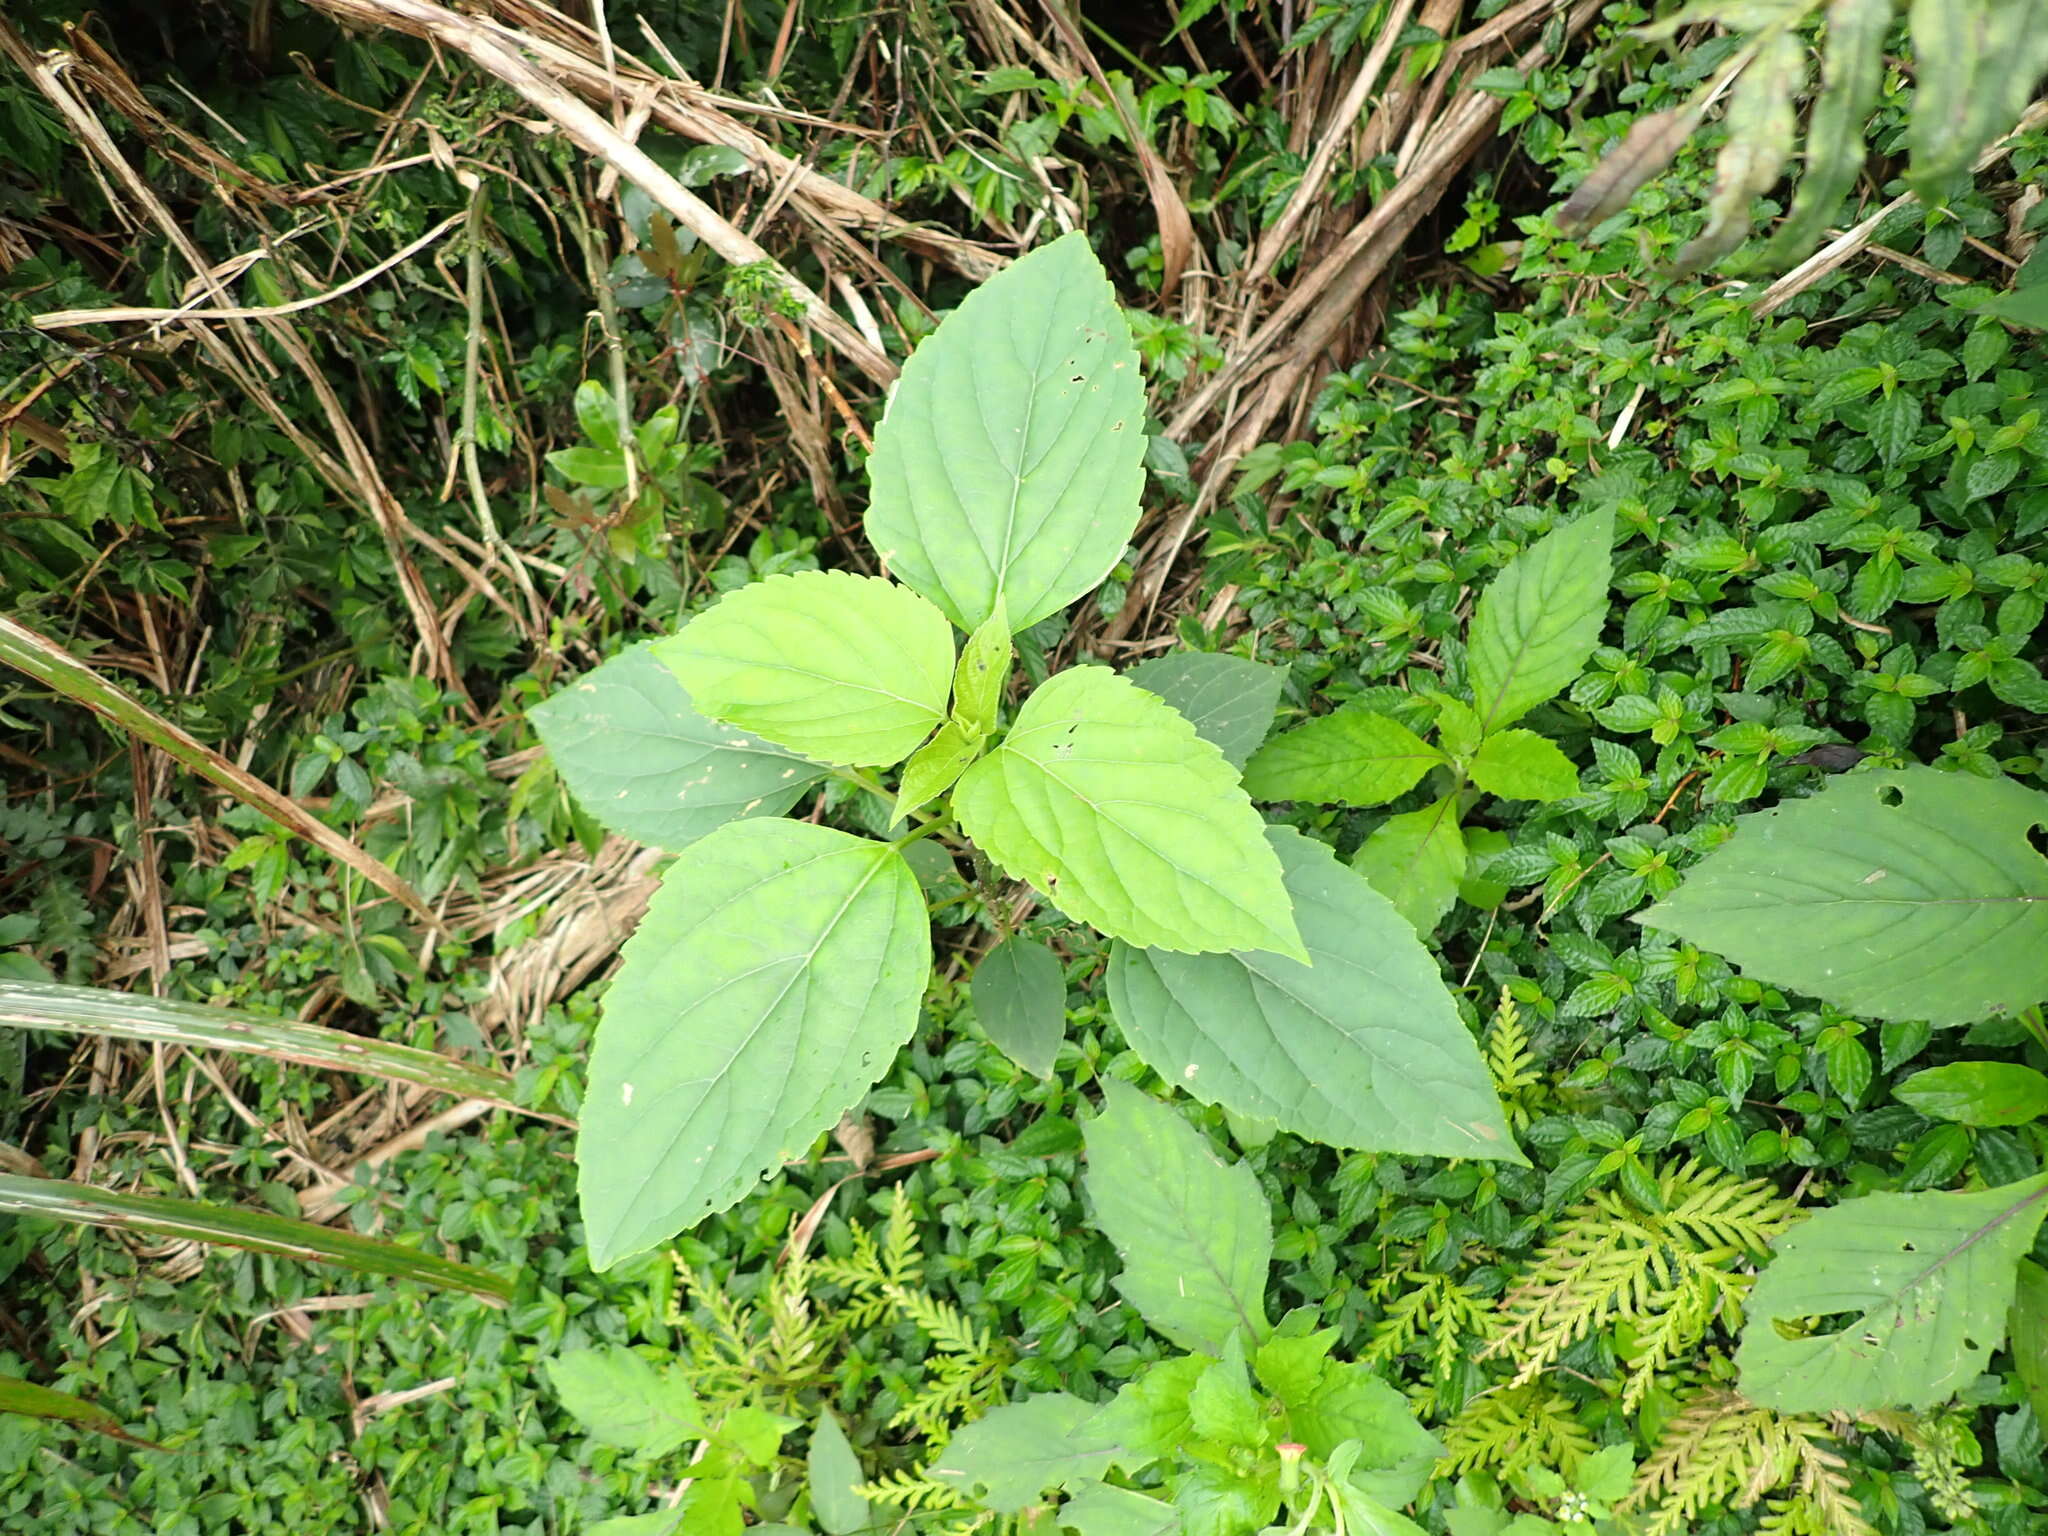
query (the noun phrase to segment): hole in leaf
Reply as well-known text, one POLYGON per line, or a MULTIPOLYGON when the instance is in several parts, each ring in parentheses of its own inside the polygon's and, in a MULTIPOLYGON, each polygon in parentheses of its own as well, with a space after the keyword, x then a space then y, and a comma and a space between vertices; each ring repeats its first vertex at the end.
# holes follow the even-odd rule
POLYGON ((2048 858, 2048 828, 2038 823, 2026 829, 2026 839, 2030 847, 2039 855, 2048 858))
POLYGON ((1976 1352, 1980 1347, 1979 1342, 1974 1338, 1966 1335, 1962 1341, 1964 1349, 1971 1352, 1976 1352))
POLYGON ((1902 1243, 1902 1251, 1907 1252, 1918 1252, 1916 1244, 1912 1240, 1907 1240, 1902 1243))
POLYGON ((1902 790, 1895 786, 1888 785, 1881 787, 1878 791, 1877 797, 1880 804, 1887 807, 1896 807, 1902 804, 1903 798, 1902 790))

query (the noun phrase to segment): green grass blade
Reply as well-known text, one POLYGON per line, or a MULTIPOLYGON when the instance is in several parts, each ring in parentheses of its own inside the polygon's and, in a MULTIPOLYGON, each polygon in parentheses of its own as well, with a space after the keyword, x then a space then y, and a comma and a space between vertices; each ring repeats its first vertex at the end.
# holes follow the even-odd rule
POLYGON ((239 1011, 38 981, 0 979, 0 1027, 43 1030, 260 1055, 319 1068, 362 1073, 464 1097, 489 1099, 513 1107, 512 1076, 498 1069, 454 1060, 437 1053, 292 1020, 270 1018, 239 1011))
POLYGON ((164 1449, 152 1442, 129 1434, 113 1414, 99 1405, 77 1396, 10 1376, 0 1375, 0 1412, 67 1423, 136 1445, 154 1449, 164 1449))
POLYGON ((0 1214, 35 1217, 239 1248, 312 1262, 332 1264, 358 1273, 413 1280, 436 1287, 463 1290, 500 1304, 511 1296, 511 1282, 481 1269, 390 1243, 270 1213, 159 1196, 119 1193, 69 1181, 0 1175, 0 1214))

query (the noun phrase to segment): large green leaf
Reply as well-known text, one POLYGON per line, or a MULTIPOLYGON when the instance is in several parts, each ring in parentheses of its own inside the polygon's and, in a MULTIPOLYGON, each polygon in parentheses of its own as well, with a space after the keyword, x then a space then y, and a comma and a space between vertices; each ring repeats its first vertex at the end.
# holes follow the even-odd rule
POLYGON ((914 1026, 930 963, 929 922, 915 876, 889 846, 819 826, 778 819, 732 823, 696 843, 671 866, 624 952, 596 1033, 577 1151, 581 1207, 593 1262, 598 1269, 662 1241, 737 1200, 785 1159, 800 1154, 878 1079, 914 1026))
POLYGON ((1894 0, 1828 0, 1821 90, 1810 113, 1804 167, 1790 210, 1765 253, 1764 265, 1780 268, 1804 256, 1839 210, 1842 199, 1853 185, 1865 158, 1865 128, 1884 79, 1884 41, 1894 18, 1894 0))
POLYGON ((609 831, 676 852, 733 818, 752 815, 780 815, 824 775, 819 767, 748 734, 697 713, 677 675, 654 656, 653 641, 631 646, 528 712, 558 772, 586 811, 609 831))
POLYGON ((189 1242, 222 1245, 309 1262, 331 1264, 363 1275, 382 1275, 468 1292, 501 1303, 511 1296, 512 1284, 501 1276, 407 1246, 280 1215, 270 1211, 104 1189, 71 1181, 0 1174, 0 1216, 31 1216, 189 1242))
POLYGON ((2048 1115, 2048 1075, 2021 1064, 1982 1061, 1957 1063, 1919 1071, 1893 1087, 1897 1100, 1928 1116, 1975 1126, 2002 1126, 2024 1124, 2048 1115))
POLYGON ((1130 680, 1161 698, 1191 721, 1200 736, 1218 746, 1232 766, 1241 771, 1270 730, 1285 677, 1283 670, 1232 655, 1189 651, 1172 653, 1141 662, 1126 673, 1130 680))
POLYGON ((1097 1407, 1067 1393, 1048 1393, 999 1407, 957 1431, 928 1470, 932 1480, 956 1487, 998 1513, 1014 1514, 1049 1490, 1097 1480, 1112 1460, 1113 1448, 1088 1431, 1097 1407))
POLYGON ((1696 865, 1675 895, 1641 915, 1639 921, 1726 956, 1758 979, 1812 994, 1855 1014, 1956 1024, 2018 1011, 2048 996, 2048 863, 2029 843, 2029 832, 2048 819, 2048 797, 2009 781, 1914 768, 1853 773, 1832 779, 1818 795, 1740 818, 1734 838, 1696 865))
POLYGON ((954 792, 953 807, 968 835, 1006 872, 1031 884, 1070 916, 1134 944, 1177 950, 1265 950, 1305 959, 1276 860, 1263 835, 1263 824, 1219 750, 1158 697, 1102 668, 1077 667, 1056 675, 1029 697, 1001 746, 967 771, 954 792))
POLYGON ((1173 1110, 1122 1081, 1104 1080, 1105 1109, 1085 1129, 1088 1165, 1085 1181, 1100 1227, 1116 1247, 1125 1265, 1116 1286, 1153 1328, 1184 1348, 1219 1357, 1234 1334, 1255 1345, 1267 1331, 1263 1292, 1272 1252, 1271 1218, 1257 1181, 1247 1167, 1220 1163, 1202 1136, 1173 1110))
POLYGON ((660 1368, 623 1345, 604 1345, 596 1348, 567 1351, 547 1361, 548 1375, 562 1403, 592 1437, 650 1458, 665 1455, 704 1433, 706 1421, 683 1372, 673 1363, 660 1368))
POLYGON ((954 665, 953 639, 943 616, 915 593, 882 579, 838 571, 816 571, 776 576, 731 592, 675 635, 654 645, 655 653, 678 677, 701 712, 823 763, 886 767, 904 759, 945 719, 954 665))
POLYGON ((1422 934, 1428 935, 1454 903, 1467 868, 1466 848, 1458 817, 1455 796, 1449 796, 1419 810, 1391 817, 1372 833, 1353 856, 1352 866, 1422 934))
POLYGON ((1013 935, 990 950, 976 966, 970 987, 976 1016, 992 1042, 1015 1063, 1039 1078, 1050 1078, 1066 1025, 1066 985, 1060 960, 1044 943, 1013 935))
POLYGON ((1487 1068, 1431 957, 1408 922, 1367 881, 1338 862, 1327 846, 1286 827, 1267 829, 1285 872, 1286 885, 1312 966, 1269 954, 1186 955, 1114 945, 1107 983, 1118 1022, 1131 1046, 1164 1078, 1196 1097, 1325 1144, 1424 1155, 1517 1159, 1487 1068))
POLYGON ((1483 732, 1498 732, 1538 704, 1556 695, 1576 679, 1597 643, 1607 609, 1607 592, 1612 570, 1613 514, 1604 508, 1553 530, 1512 560, 1490 584, 1476 605, 1466 666, 1483 732))
POLYGON ((1674 269, 1683 275, 1697 272, 1719 260, 1742 241, 1750 226, 1752 202, 1776 183, 1792 150, 1797 126, 1795 100, 1805 81, 1806 43, 1788 28, 1763 29, 1758 53, 1730 90, 1723 118, 1724 140, 1717 159, 1705 228, 1676 254, 1674 269))
POLYGON ((1345 708, 1288 731, 1265 745, 1250 761, 1245 773, 1246 792, 1260 800, 1300 800, 1365 807, 1387 803, 1412 789, 1433 767, 1450 762, 1445 754, 1390 717, 1366 708, 1345 708))
POLYGON ((866 535, 893 575, 935 602, 960 629, 973 632, 1003 595, 1013 633, 1053 614, 1100 583, 1120 558, 1139 517, 1145 452, 1144 393, 1137 354, 1114 292, 1084 236, 1072 233, 1019 259, 973 292, 907 360, 875 434, 866 535))
POLYGON ((2015 1290, 2015 1265, 2029 1250, 2048 1204, 2048 1173, 2025 1181, 1983 1191, 1871 1195, 1825 1209, 1777 1239, 1773 1260, 1758 1279, 1744 1308, 1748 1318, 1737 1357, 1741 1389, 1753 1402, 1784 1412, 1859 1412, 1895 1406, 1918 1410, 1941 1402, 1978 1373, 2002 1338, 2015 1290))

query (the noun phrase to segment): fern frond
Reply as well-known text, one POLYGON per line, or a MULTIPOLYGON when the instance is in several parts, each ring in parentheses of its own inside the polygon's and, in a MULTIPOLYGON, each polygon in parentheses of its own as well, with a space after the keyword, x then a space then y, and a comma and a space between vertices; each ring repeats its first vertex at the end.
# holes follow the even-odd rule
POLYGON ((1530 1047, 1530 1038, 1520 1019, 1519 1009, 1508 989, 1503 986, 1495 1014, 1486 1035, 1486 1061, 1498 1095, 1503 1100, 1511 1128, 1524 1129, 1531 1121, 1531 1110, 1523 1099, 1526 1092, 1541 1083, 1542 1077, 1530 1047))
POLYGON ((974 1505, 959 1489, 932 1480, 923 1466, 913 1470, 899 1469, 856 1487, 855 1491, 872 1503, 911 1512, 942 1510, 973 1511, 974 1505))
POLYGON ((810 1267, 807 1258, 798 1252, 771 1276, 765 1307, 768 1318, 766 1348, 774 1374, 785 1381, 800 1378, 816 1367, 825 1353, 825 1332, 812 1310, 810 1295, 810 1267))
POLYGON ((1906 1430, 1905 1438, 1914 1472, 1938 1513, 1953 1525, 1972 1520, 1982 1512, 1969 1484, 1966 1468, 1981 1459, 1982 1452, 1965 1421, 1949 1414, 1919 1420, 1906 1430))
POLYGON ((1724 1503, 1739 1508, 1755 1503, 1765 1491, 1788 1480, 1798 1460, 1792 1438, 1775 1414, 1750 1404, 1732 1389, 1715 1387, 1699 1391, 1669 1423, 1655 1451, 1639 1470, 1636 1483, 1618 1508, 1626 1512, 1647 1512, 1642 1536, 1672 1536, 1690 1530, 1697 1516, 1710 1505, 1724 1503))
POLYGON ((909 1199, 902 1183, 892 1188, 882 1260, 887 1282, 906 1288, 922 1280, 922 1256, 918 1246, 918 1234, 909 1199))
POLYGON ((1539 1384, 1496 1389, 1474 1398, 1441 1434, 1446 1453, 1435 1469, 1439 1478, 1482 1469, 1505 1481, 1521 1471, 1534 1468, 1557 1470, 1569 1478, 1595 1449, 1591 1433, 1579 1422, 1573 1404, 1554 1389, 1539 1384))
POLYGON ((986 1330, 976 1328, 956 1306, 938 1299, 921 1290, 912 1290, 891 1282, 882 1292, 895 1310, 926 1334, 939 1349, 950 1354, 974 1356, 986 1355, 991 1347, 986 1330))
POLYGON ((1769 1240, 1791 1220, 1797 1208, 1760 1181, 1741 1181, 1714 1167, 1689 1160, 1662 1168, 1656 1176, 1664 1210, 1645 1212, 1613 1191, 1600 1191, 1562 1217, 1560 1232, 1542 1250, 1505 1300, 1502 1324, 1485 1353, 1508 1356, 1517 1366, 1514 1385, 1526 1384, 1554 1363, 1563 1350, 1612 1322, 1628 1322, 1637 1341, 1629 1353, 1622 1407, 1632 1412, 1662 1369, 1697 1344, 1717 1316, 1733 1309, 1752 1279, 1736 1267, 1768 1248, 1769 1240))
POLYGON ((1875 1528, 1864 1516, 1859 1502, 1853 1495, 1848 1467, 1842 1457, 1820 1441, 1818 1427, 1803 1419, 1792 1421, 1799 1472, 1795 1491, 1791 1497, 1776 1502, 1761 1524, 1760 1531, 1774 1531, 1773 1522, 1789 1516, 1801 1523, 1785 1525, 1782 1536, 1853 1536, 1879 1536, 1875 1528))

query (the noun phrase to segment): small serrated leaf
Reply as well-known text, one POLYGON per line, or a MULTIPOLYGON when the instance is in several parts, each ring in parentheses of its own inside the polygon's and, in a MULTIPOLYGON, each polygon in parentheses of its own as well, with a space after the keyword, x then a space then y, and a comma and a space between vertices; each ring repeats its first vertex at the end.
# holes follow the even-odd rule
POLYGON ((1447 756, 1390 717, 1361 707, 1348 707, 1283 733, 1258 751, 1245 770, 1245 788, 1256 800, 1299 800, 1364 807, 1382 804, 1411 790, 1433 767, 1449 762, 1447 756))
POLYGON ((1605 507, 1556 528, 1511 560, 1478 600, 1471 631, 1468 670, 1483 733, 1496 733, 1571 684, 1583 669, 1597 642, 1607 611, 1607 592, 1612 570, 1613 513, 1605 507))
POLYGON ((1353 856, 1352 864, 1424 937, 1431 933, 1454 903, 1468 863, 1454 795, 1448 796, 1419 810, 1391 817, 1369 836, 1353 856))
POLYGON ((685 1378, 673 1367, 659 1369, 628 1347, 605 1344, 596 1348, 563 1352, 547 1362, 548 1375, 562 1403, 592 1437, 649 1458, 665 1455, 705 1432, 701 1410, 685 1378))
POLYGON ((1048 1393, 999 1407, 956 1431, 928 1471, 933 1480, 959 1489, 998 1514, 1015 1514, 1050 1489, 1063 1489, 1097 1480, 1111 1461, 1115 1449, 1090 1432, 1097 1406, 1065 1393, 1048 1393))

